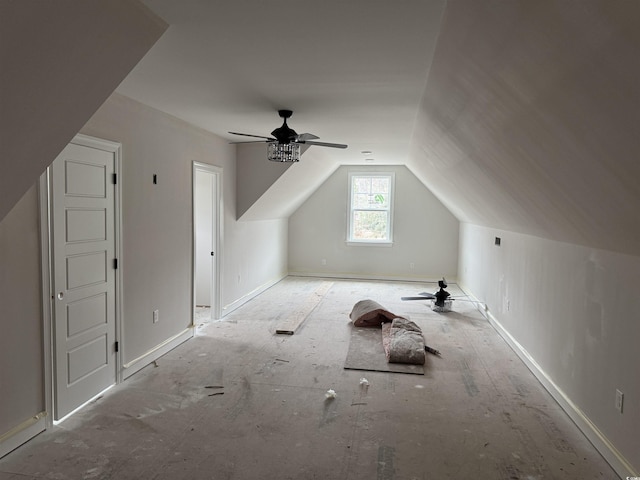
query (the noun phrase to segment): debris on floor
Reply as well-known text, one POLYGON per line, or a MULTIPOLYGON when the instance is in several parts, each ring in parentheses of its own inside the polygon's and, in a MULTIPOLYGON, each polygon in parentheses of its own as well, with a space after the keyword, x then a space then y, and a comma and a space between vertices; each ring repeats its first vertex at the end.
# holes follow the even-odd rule
MULTIPOLYGON (((207 389, 223 389, 224 387, 220 385, 208 385, 203 388, 207 389)), ((218 392, 215 392, 207 395, 210 396, 208 397, 220 395, 224 395, 224 392, 222 391, 218 392)))
POLYGON ((368 393, 369 385, 370 385, 368 380, 367 379, 363 377, 364 378, 361 378, 359 383, 361 392, 361 395, 365 395, 368 393))
POLYGON ((336 398, 337 394, 333 389, 329 389, 325 394, 325 397, 328 399, 332 399, 336 398))
POLYGON ((432 354, 437 356, 441 356, 441 355, 440 351, 426 345, 425 346, 425 351, 432 354))

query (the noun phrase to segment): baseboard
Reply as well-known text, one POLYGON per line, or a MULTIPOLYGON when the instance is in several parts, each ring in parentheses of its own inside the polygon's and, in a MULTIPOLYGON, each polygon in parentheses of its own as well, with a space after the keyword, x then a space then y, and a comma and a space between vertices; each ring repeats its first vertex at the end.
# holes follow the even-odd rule
POLYGON ((265 283, 231 303, 227 305, 222 308, 221 317, 223 318, 252 299, 254 298, 281 281, 283 279, 288 275, 284 275, 280 277, 265 283))
MULTIPOLYGON (((485 317, 534 375, 590 442, 621 478, 636 477, 640 475, 590 419, 553 381, 526 350, 504 327, 491 313, 484 303, 478 305, 478 311, 485 317)), ((466 287, 461 287, 472 299, 477 300, 466 287)))
MULTIPOLYGON (((379 275, 348 273, 311 272, 290 272, 288 276, 297 277, 328 278, 333 279, 356 280, 385 281, 392 281, 412 283, 436 283, 443 278, 441 277, 430 277, 408 276, 399 276, 379 275)), ((453 284, 457 283, 455 277, 447 277, 447 283, 453 284)))
POLYGON ((167 353, 182 343, 194 336, 194 327, 190 327, 168 339, 134 360, 123 365, 123 380, 127 378, 167 353))
POLYGON ((7 432, 0 436, 0 459, 6 455, 31 439, 46 429, 46 412, 42 412, 25 421, 8 432, 7 432))

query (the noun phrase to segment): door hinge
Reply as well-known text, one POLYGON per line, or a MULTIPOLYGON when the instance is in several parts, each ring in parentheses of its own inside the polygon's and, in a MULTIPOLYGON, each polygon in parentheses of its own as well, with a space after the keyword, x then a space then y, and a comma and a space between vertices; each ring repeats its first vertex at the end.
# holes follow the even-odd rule
POLYGON ((118 269, 118 259, 116 258, 114 259, 113 260, 113 267, 114 269, 118 269))
POLYGON ((114 345, 115 348, 115 352, 119 352, 119 343, 117 340, 114 345))
POLYGON ((112 175, 112 182, 114 185, 117 184, 117 175, 118 174, 114 173, 112 175))

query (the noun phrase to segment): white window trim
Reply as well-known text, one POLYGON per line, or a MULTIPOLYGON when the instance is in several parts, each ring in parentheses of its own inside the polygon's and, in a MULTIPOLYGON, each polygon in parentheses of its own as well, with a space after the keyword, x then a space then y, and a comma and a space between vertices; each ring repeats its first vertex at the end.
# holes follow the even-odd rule
POLYGON ((349 173, 348 203, 347 208, 348 212, 347 219, 347 238, 346 242, 347 246, 368 246, 391 247, 393 244, 393 230, 395 179, 395 172, 384 172, 380 171, 376 172, 364 172, 354 171, 349 173), (388 238, 383 240, 367 239, 354 239, 352 236, 352 222, 353 212, 352 199, 353 177, 381 177, 390 178, 389 209, 388 238))

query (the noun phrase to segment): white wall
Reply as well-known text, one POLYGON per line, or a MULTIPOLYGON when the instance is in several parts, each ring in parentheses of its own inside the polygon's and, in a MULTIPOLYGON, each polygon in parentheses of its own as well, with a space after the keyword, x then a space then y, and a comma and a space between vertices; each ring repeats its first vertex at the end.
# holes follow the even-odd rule
POLYGON ((81 133, 123 143, 123 231, 124 239, 122 264, 124 279, 124 325, 123 332, 124 364, 131 361, 187 328, 191 322, 192 284, 192 162, 196 161, 222 167, 224 216, 223 243, 219 248, 223 280, 221 301, 224 315, 231 305, 238 305, 255 291, 280 279, 286 274, 286 221, 237 222, 235 212, 235 148, 225 140, 115 93, 98 111, 84 127, 81 133), (152 311, 159 309, 159 323, 152 324, 152 311), (157 185, 153 184, 153 174, 157 174, 157 185))
MULTIPOLYGON (((44 337, 41 310, 42 301, 40 291, 40 252, 38 226, 38 196, 36 188, 32 186, 0 223, 0 429, 0 438, 5 434, 41 412, 45 411, 43 355, 42 343, 44 337)), ((0 451, 4 450, 0 444, 0 451)))
MULTIPOLYGON (((235 211, 235 148, 222 139, 119 95, 113 95, 83 128, 82 133, 123 143, 123 173, 120 180, 123 191, 123 250, 120 263, 124 277, 123 341, 125 365, 187 328, 191 324, 192 281, 192 161, 197 161, 222 167, 224 204, 224 244, 220 249, 223 277, 222 304, 226 313, 286 275, 287 227, 286 220, 237 223, 235 211), (160 322, 152 323, 154 309, 160 310, 160 322), (153 173, 158 175, 158 185, 153 185, 153 173)), ((45 410, 43 341, 38 194, 34 185, 0 223, 0 437, 45 410)))
POLYGON ((332 154, 334 149, 317 147, 303 147, 300 162, 282 164, 275 162, 265 161, 267 150, 265 144, 244 144, 237 147, 237 174, 238 218, 244 221, 288 218, 332 174, 339 166, 336 157, 332 154))
POLYGON ((236 166, 236 176, 237 190, 236 201, 237 215, 240 219, 278 179, 283 173, 293 165, 293 163, 284 163, 267 161, 267 147, 265 142, 257 143, 241 144, 237 145, 236 166))
POLYGON ((457 272, 458 236, 459 223, 456 219, 405 166, 341 166, 289 219, 289 273, 297 274, 337 275, 351 277, 399 278, 420 280, 435 279, 445 276, 453 280, 457 272), (395 171, 394 220, 393 246, 350 246, 346 244, 348 207, 348 175, 350 171, 366 172, 379 171, 395 171), (321 264, 324 258, 326 265, 321 264), (415 268, 410 268, 412 262, 415 268))
MULTIPOLYGON (((640 382, 638 352, 640 337, 640 257, 626 255, 467 224, 461 224, 460 237, 459 279, 462 286, 488 306, 490 313, 539 366, 540 370, 596 427, 630 464, 640 471, 640 382), (625 412, 621 415, 614 407, 616 388, 625 393, 625 412), (501 237, 501 247, 494 246, 495 236, 501 237)), ((609 461, 615 463, 619 459, 609 457, 609 461)))

